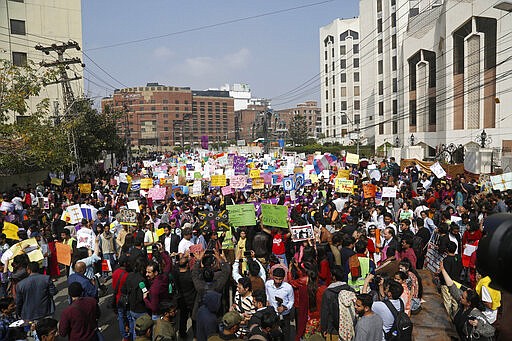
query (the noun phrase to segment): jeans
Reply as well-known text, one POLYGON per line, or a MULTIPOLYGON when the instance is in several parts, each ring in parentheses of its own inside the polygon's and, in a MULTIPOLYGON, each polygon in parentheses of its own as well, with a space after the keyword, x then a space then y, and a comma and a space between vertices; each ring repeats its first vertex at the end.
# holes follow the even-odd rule
POLYGON ((124 309, 118 308, 117 310, 118 322, 120 333, 122 337, 127 339, 130 337, 130 333, 129 331, 127 332, 125 328, 125 317, 129 314, 125 312, 124 309))
POLYGON ((135 321, 141 316, 145 314, 146 313, 139 313, 131 311, 127 312, 128 318, 132 340, 135 340, 136 337, 135 332, 135 321))

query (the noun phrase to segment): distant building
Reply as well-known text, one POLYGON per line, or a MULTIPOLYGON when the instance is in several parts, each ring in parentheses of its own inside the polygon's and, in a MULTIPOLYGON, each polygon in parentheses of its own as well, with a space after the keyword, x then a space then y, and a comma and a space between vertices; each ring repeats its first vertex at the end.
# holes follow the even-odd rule
MULTIPOLYGON (((36 0, 26 1, 20 0, 0 1, 0 4, 0 48, 0 59, 10 60, 14 65, 25 65, 29 60, 38 65, 41 61, 50 62, 54 61, 58 58, 54 52, 49 55, 35 49, 35 45, 49 46, 53 44, 62 44, 63 42, 74 41, 82 46, 81 0, 56 0, 52 1, 36 0)), ((63 93, 61 84, 53 84, 45 86, 39 97, 30 98, 29 107, 35 110, 35 105, 45 98, 49 98, 51 114, 58 113, 62 114, 67 111, 64 106, 63 93)), ((83 79, 71 81, 71 86, 76 96, 82 95, 83 79)), ((65 58, 82 58, 82 52, 75 49, 68 49, 65 58)), ((69 73, 69 78, 83 77, 82 67, 78 66, 69 73)), ((11 123, 14 117, 10 116, 11 123)), ((15 117, 20 120, 23 117, 15 117)))
POLYGON ((304 103, 300 103, 295 108, 275 110, 276 117, 273 121, 271 127, 273 132, 278 136, 284 135, 281 132, 288 132, 290 128, 293 117, 300 115, 304 117, 304 121, 307 128, 307 137, 313 139, 317 139, 321 128, 321 111, 316 101, 307 101, 304 103))
POLYGON ((231 85, 227 84, 221 87, 220 90, 229 91, 229 95, 234 99, 234 111, 242 110, 247 108, 251 101, 251 90, 248 84, 236 84, 231 85))
POLYGON ((134 87, 116 90, 113 96, 102 100, 102 106, 104 110, 108 106, 115 111, 125 111, 126 115, 118 121, 117 129, 120 135, 128 139, 132 148, 141 147, 150 147, 154 149, 166 150, 173 146, 200 146, 201 136, 207 135, 210 141, 223 141, 234 139, 234 107, 233 100, 227 91, 216 90, 198 91, 192 90, 188 87, 163 86, 157 83, 149 83, 144 87, 134 87))

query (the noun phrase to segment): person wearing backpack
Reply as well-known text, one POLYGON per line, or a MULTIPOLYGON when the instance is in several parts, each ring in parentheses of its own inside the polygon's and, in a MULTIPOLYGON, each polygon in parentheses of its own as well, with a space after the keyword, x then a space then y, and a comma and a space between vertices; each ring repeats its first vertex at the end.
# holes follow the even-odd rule
POLYGON ((339 340, 339 318, 340 312, 338 296, 342 290, 348 291, 354 293, 354 290, 346 283, 342 281, 345 276, 341 266, 334 266, 331 270, 332 282, 323 293, 320 314, 320 325, 322 333, 327 341, 339 340))
POLYGON ((400 298, 403 292, 403 288, 401 284, 393 280, 385 281, 381 281, 379 285, 385 294, 384 300, 375 302, 372 305, 372 310, 383 319, 383 328, 384 336, 383 340, 402 341, 408 341, 412 340, 412 332, 413 326, 411 321, 405 312, 404 302, 400 298))

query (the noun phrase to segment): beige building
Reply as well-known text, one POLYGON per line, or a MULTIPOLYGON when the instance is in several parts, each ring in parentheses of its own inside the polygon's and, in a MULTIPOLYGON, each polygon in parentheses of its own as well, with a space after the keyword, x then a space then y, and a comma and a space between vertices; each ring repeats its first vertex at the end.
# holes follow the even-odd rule
MULTIPOLYGON (((72 41, 78 43, 78 46, 82 47, 82 29, 81 0, 55 0, 51 1, 39 0, 6 0, 0 2, 0 59, 11 61, 14 65, 22 65, 30 60, 37 64, 41 62, 49 63, 57 61, 57 54, 51 51, 48 55, 34 47, 38 45, 43 46, 59 45, 72 41)), ((62 84, 53 84, 45 87, 38 98, 30 98, 29 103, 30 107, 34 108, 35 104, 47 97, 50 101, 50 109, 52 116, 57 110, 61 115, 67 111, 64 105, 62 84)), ((83 68, 78 64, 74 64, 67 72, 69 78, 81 78, 83 74, 83 68)), ((83 93, 83 79, 71 81, 71 87, 76 96, 83 93)), ((82 61, 82 52, 75 49, 66 50, 65 58, 78 58, 82 61)), ((18 117, 14 114, 8 116, 11 122, 18 117)))

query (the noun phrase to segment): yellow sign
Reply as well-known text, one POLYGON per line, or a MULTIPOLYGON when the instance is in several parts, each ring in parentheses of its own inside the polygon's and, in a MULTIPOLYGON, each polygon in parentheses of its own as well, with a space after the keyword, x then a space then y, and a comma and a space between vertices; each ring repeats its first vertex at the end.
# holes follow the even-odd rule
POLYGON ((250 178, 260 178, 260 169, 250 169, 250 173, 249 174, 250 178))
POLYGON ((62 182, 63 180, 59 178, 52 178, 51 180, 51 184, 59 186, 63 185, 62 184, 62 182))
POLYGON ((335 191, 341 193, 353 193, 353 180, 349 180, 340 178, 336 178, 335 181, 335 191))
POLYGON ((316 174, 310 174, 310 176, 309 177, 312 183, 318 183, 318 175, 316 174))
POLYGON ((92 190, 91 184, 90 183, 87 183, 83 184, 78 184, 80 193, 83 194, 91 194, 92 190))
POLYGON ((4 222, 3 231, 3 232, 6 236, 7 239, 17 240, 21 239, 18 236, 18 231, 19 229, 17 225, 8 222, 4 222))
POLYGON ((358 154, 354 154, 350 153, 347 152, 345 162, 348 164, 359 164, 359 156, 358 154))
POLYGON ((150 178, 143 178, 142 180, 141 178, 140 187, 142 189, 148 189, 153 187, 153 180, 150 178))
POLYGON ((347 170, 341 169, 337 171, 339 172, 338 173, 337 178, 340 178, 349 179, 350 174, 350 170, 347 170))
POLYGON ((211 178, 211 186, 214 187, 222 187, 226 186, 226 175, 224 174, 220 175, 212 175, 211 178))
POLYGON ((260 177, 258 178, 253 178, 252 181, 252 188, 255 189, 264 189, 264 178, 260 177))

